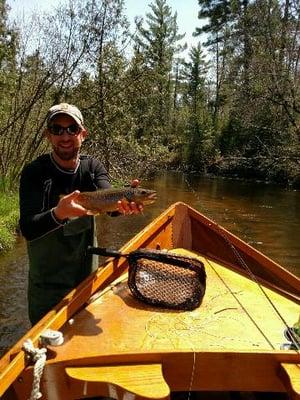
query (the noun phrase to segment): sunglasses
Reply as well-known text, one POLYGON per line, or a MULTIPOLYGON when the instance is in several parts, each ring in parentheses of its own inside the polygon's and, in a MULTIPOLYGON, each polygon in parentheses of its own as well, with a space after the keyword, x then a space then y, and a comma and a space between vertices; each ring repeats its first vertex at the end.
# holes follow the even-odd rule
POLYGON ((81 132, 81 128, 76 124, 73 124, 67 127, 63 127, 63 126, 56 124, 54 124, 48 127, 48 128, 51 134, 57 136, 61 136, 65 131, 68 135, 73 136, 75 136, 79 134, 81 132))

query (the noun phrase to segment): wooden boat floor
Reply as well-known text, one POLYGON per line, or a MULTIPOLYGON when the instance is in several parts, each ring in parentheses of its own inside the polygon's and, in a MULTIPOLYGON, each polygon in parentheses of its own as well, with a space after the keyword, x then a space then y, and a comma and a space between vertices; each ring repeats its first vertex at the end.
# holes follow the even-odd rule
MULTIPOLYGON (((103 290, 103 294, 76 315, 72 324, 67 323, 62 330, 66 341, 62 346, 55 348, 56 357, 51 362, 56 362, 116 354, 188 351, 251 351, 255 352, 275 350, 279 352, 281 343, 287 342, 283 335, 285 325, 270 304, 257 283, 211 260, 182 249, 177 249, 173 252, 197 257, 204 263, 207 275, 206 292, 202 303, 198 309, 184 312, 151 307, 133 298, 127 286, 126 274, 109 288, 103 290)), ((287 323, 291 325, 298 319, 299 305, 271 290, 263 288, 287 323)))

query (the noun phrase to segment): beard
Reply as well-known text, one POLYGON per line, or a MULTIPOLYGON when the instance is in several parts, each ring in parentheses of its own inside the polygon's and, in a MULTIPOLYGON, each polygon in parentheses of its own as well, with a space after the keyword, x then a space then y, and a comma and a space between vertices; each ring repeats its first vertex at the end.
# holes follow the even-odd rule
POLYGON ((69 149, 65 149, 59 146, 53 146, 53 150, 56 155, 62 160, 65 161, 69 161, 77 158, 79 153, 80 148, 78 147, 73 147, 69 149))

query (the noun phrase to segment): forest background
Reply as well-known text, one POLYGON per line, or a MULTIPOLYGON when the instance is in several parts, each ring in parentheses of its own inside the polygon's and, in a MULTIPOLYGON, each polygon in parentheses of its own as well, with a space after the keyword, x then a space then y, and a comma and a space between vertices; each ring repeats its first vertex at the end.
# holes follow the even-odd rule
MULTIPOLYGON (((300 73, 299 69, 300 49, 300 9, 298 0, 195 0, 195 11, 199 17, 199 27, 194 27, 199 43, 183 54, 182 35, 178 27, 176 10, 172 10, 167 0, 153 0, 144 18, 136 18, 134 33, 130 28, 124 10, 124 0, 71 0, 44 13, 34 13, 21 24, 10 20, 7 0, 0 0, 0 184, 2 194, 0 204, 1 226, 15 227, 17 219, 17 201, 16 194, 21 170, 26 163, 47 150, 47 144, 43 137, 45 116, 50 106, 60 102, 76 104, 84 114, 89 133, 84 152, 94 155, 104 163, 113 181, 121 182, 134 177, 144 178, 162 169, 174 169, 207 174, 226 175, 270 181, 296 188, 300 187, 299 137, 300 133, 300 73)), ((6 247, 6 239, 1 239, 2 247, 6 247)))

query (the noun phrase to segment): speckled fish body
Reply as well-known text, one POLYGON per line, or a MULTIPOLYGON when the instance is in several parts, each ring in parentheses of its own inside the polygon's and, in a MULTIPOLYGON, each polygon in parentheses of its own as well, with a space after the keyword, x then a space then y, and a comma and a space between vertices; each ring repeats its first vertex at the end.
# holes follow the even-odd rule
POLYGON ((81 192, 77 198, 76 197, 76 202, 83 206, 85 208, 93 213, 102 213, 114 211, 118 210, 118 201, 125 200, 129 202, 133 202, 144 205, 151 204, 157 199, 156 191, 142 188, 133 188, 129 187, 127 188, 115 189, 115 188, 99 190, 92 192, 81 192))

